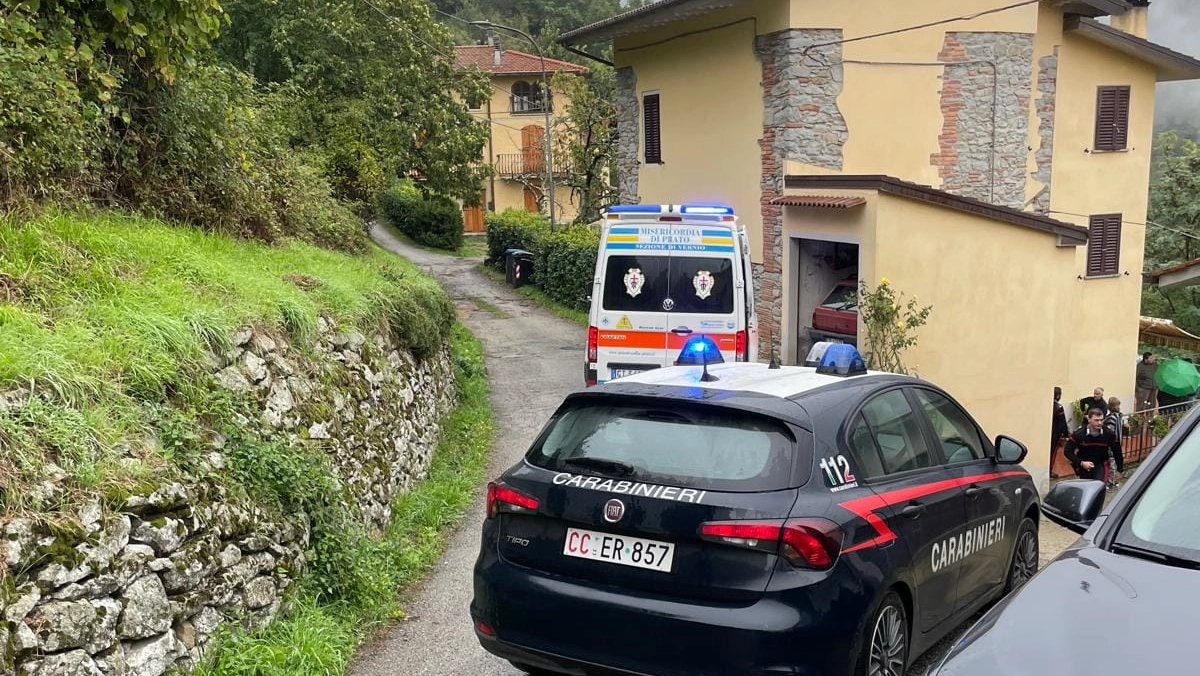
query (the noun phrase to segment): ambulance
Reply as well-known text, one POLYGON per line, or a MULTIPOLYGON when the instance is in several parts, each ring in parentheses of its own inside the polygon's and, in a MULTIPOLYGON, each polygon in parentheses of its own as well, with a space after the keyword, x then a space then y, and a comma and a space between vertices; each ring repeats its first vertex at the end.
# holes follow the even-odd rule
POLYGON ((748 237, 730 206, 709 204, 640 204, 611 206, 604 214, 590 305, 587 351, 584 367, 585 383, 589 386, 652 369, 672 365, 690 337, 705 335, 717 345, 725 362, 757 361, 757 329, 748 237))

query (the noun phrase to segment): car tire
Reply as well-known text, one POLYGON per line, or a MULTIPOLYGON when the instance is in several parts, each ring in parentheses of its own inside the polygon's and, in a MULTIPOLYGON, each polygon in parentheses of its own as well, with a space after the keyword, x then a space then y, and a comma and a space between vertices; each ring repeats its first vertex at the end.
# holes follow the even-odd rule
POLYGON ((534 667, 518 662, 510 660, 510 664, 516 668, 529 676, 558 676, 556 673, 534 667))
POLYGON ((1026 517, 1022 521, 1018 531, 1012 556, 1005 583, 1005 595, 1017 589, 1027 582, 1038 571, 1040 553, 1037 526, 1032 518, 1026 517))
POLYGON ((852 674, 856 676, 904 676, 909 656, 910 634, 906 608, 900 596, 894 591, 889 590, 881 600, 877 608, 863 628, 859 641, 858 655, 852 674))

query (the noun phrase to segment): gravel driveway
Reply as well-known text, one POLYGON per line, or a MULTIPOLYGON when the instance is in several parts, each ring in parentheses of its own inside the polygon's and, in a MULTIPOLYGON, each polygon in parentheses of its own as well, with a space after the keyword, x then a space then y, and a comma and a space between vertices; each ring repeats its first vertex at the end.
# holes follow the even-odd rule
MULTIPOLYGON (((456 304, 461 321, 483 342, 492 389, 491 398, 499 428, 488 473, 493 477, 518 460, 563 396, 582 386, 582 350, 587 337, 584 328, 558 317, 510 289, 494 283, 474 269, 481 259, 457 258, 428 252, 405 244, 377 225, 370 234, 384 247, 414 262, 442 284, 456 304)), ((445 553, 426 580, 411 591, 405 620, 382 631, 360 651, 348 673, 353 676, 517 676, 521 673, 483 651, 477 643, 467 614, 471 595, 471 569, 478 550, 483 511, 482 489, 462 527, 450 537, 445 553)), ((1074 540, 1074 535, 1052 524, 1043 523, 1040 536, 1043 565, 1074 540)), ((918 660, 908 674, 917 676, 970 625, 965 623, 940 645, 918 660)))

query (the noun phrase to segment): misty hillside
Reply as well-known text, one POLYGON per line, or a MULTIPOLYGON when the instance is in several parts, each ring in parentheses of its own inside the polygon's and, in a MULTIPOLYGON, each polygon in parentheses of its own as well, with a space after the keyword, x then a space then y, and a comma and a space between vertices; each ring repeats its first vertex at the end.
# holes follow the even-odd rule
MULTIPOLYGON (((1200 0, 1153 0, 1149 12, 1149 39, 1170 48, 1200 59, 1200 0)), ((1160 83, 1158 87, 1156 126, 1158 130, 1180 126, 1200 126, 1200 81, 1160 83)))

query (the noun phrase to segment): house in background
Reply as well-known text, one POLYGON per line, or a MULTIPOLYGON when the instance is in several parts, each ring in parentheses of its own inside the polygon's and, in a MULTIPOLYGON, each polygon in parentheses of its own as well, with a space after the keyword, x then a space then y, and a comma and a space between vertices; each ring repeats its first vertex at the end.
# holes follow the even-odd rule
POLYGON ((679 203, 703 199, 732 203, 750 232, 762 341, 774 336, 784 362, 801 364, 813 339, 812 316, 840 280, 861 278, 874 287, 885 276, 901 291, 934 308, 906 360, 920 375, 942 385, 972 409, 990 434, 1013 433, 1030 447, 1029 465, 1048 467, 1052 387, 1062 386, 1067 397, 1082 396, 1098 385, 1126 400, 1133 391, 1156 81, 1200 79, 1200 62, 1146 41, 1146 0, 1041 0, 1004 8, 994 0, 860 0, 849 4, 817 0, 664 0, 564 34, 559 42, 577 48, 611 42, 618 80, 622 201, 679 203))
MULTIPOLYGON (((536 55, 509 49, 498 50, 490 44, 455 47, 456 65, 462 69, 476 67, 490 74, 492 86, 490 99, 466 103, 474 117, 488 122, 489 135, 481 161, 493 168, 493 175, 482 188, 482 205, 463 209, 466 232, 483 232, 483 211, 501 211, 510 208, 546 213, 547 177, 544 149, 546 130, 542 91, 542 63, 536 55)), ((570 189, 555 180, 555 217, 558 222, 568 222, 573 219, 577 208, 570 189)), ((575 64, 546 57, 547 81, 557 72, 584 74, 588 69, 575 64)), ((549 99, 552 134, 556 117, 566 110, 569 103, 562 95, 552 93, 549 99)), ((566 158, 554 157, 555 172, 567 170, 566 158)))

